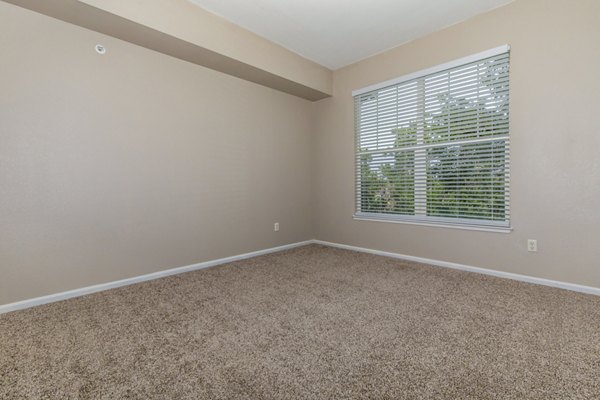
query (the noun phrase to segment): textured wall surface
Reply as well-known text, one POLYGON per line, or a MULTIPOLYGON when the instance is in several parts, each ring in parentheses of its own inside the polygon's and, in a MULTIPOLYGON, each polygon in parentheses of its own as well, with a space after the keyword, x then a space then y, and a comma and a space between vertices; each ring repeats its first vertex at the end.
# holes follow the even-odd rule
POLYGON ((600 146, 599 91, 600 2, 592 0, 566 1, 519 0, 509 5, 334 72, 334 97, 313 103, 225 75, 0 2, 0 228, 0 304, 7 303, 312 238, 575 283, 600 287, 600 163, 596 154, 600 146), (504 44, 511 44, 511 207, 513 231, 507 234, 353 220, 354 204, 354 112, 352 90, 504 44), (527 253, 526 239, 538 239, 539 253, 527 253), (98 42, 109 48, 103 57, 93 51, 98 42), (273 222, 281 222, 281 232, 273 233, 273 222))
POLYGON ((518 0, 511 4, 337 71, 334 76, 334 97, 317 102, 316 109, 314 153, 315 236, 323 240, 575 283, 600 287, 600 163, 597 154, 600 143, 600 120, 596 116, 599 108, 600 34, 600 2, 593 0, 518 0), (513 233, 505 234, 354 220, 354 106, 351 91, 498 46, 511 44, 511 205, 513 233), (527 253, 527 238, 538 239, 539 253, 527 253))
POLYGON ((310 153, 312 106, 308 101, 253 84, 0 2, 0 176, 0 305, 11 302, 270 247, 310 239, 310 153), (93 50, 98 42, 109 49, 102 57, 93 50), (273 233, 273 222, 281 222, 281 232, 273 233))

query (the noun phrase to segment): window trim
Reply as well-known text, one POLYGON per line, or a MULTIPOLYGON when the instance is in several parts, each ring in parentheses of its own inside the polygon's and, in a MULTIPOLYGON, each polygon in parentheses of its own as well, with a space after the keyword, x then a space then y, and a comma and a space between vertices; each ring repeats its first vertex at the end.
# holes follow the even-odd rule
MULTIPOLYGON (((505 221, 483 220, 478 219, 431 216, 414 215, 375 213, 363 212, 355 209, 353 220, 364 221, 405 224, 456 229, 502 233, 512 233, 512 217, 505 221)), ((423 77, 484 59, 510 52, 510 46, 506 44, 501 46, 447 62, 439 65, 362 88, 352 91, 353 98, 360 95, 409 81, 416 80, 423 77)), ((510 142, 510 137, 503 137, 508 146, 510 142)), ((504 173, 510 177, 510 167, 504 173)), ((510 209, 510 199, 505 206, 510 209)), ((359 173, 355 164, 355 174, 359 173)), ((414 146, 419 148, 424 146, 414 146)))
POLYGON ((459 218, 429 217, 425 220, 417 216, 407 215, 401 215, 402 218, 398 218, 391 214, 381 214, 373 213, 357 212, 353 215, 353 219, 359 221, 365 221, 389 223, 404 224, 432 227, 437 227, 477 231, 504 233, 511 233, 513 229, 511 223, 490 225, 485 223, 493 222, 488 220, 482 220, 459 218))
POLYGON ((429 68, 378 83, 359 89, 353 91, 351 96, 355 97, 369 92, 423 77, 429 75, 481 60, 487 58, 496 56, 510 51, 510 45, 506 44, 498 47, 457 59, 429 68))

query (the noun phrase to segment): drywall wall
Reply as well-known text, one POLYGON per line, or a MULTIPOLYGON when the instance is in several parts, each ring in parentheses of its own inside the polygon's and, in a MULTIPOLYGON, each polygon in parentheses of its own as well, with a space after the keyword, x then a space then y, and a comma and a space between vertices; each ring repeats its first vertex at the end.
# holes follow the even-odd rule
POLYGON ((600 53, 595 50, 600 40, 600 3, 591 0, 569 1, 518 0, 512 4, 334 72, 334 97, 313 103, 225 75, 1 2, 0 7, 0 207, 0 305, 16 301, 313 238, 415 256, 600 287, 600 211, 600 164, 595 154, 600 145, 600 122, 595 116, 598 105, 600 53), (352 90, 507 43, 512 46, 511 99, 512 170, 511 197, 514 232, 503 234, 354 220, 354 116, 352 90), (526 238, 539 240, 539 253, 526 252, 526 238), (92 50, 96 43, 104 44, 109 50, 103 57, 92 50), (273 232, 274 221, 281 222, 281 232, 273 232))
POLYGON ((313 236, 310 224, 310 152, 312 105, 308 101, 232 77, 38 14, 0 1, 0 263, 0 305, 11 302, 309 239, 313 236), (101 56, 93 50, 97 42, 106 45, 107 53, 101 56), (281 231, 273 232, 273 222, 281 222, 281 231))
POLYGON ((310 100, 322 99, 329 96, 331 91, 332 71, 261 37, 203 9, 187 0, 99 0, 2 0, 100 33, 105 34, 203 66, 310 100))
POLYGON ((188 0, 78 0, 82 2, 128 19, 203 47, 207 49, 308 87, 320 92, 325 96, 331 93, 332 79, 332 71, 254 33, 205 10, 188 0))
POLYGON ((600 287, 600 162, 596 154, 600 146, 600 120, 596 116, 599 108, 600 34, 600 2, 593 0, 518 0, 511 4, 334 72, 334 97, 315 103, 315 138, 313 151, 314 207, 315 237, 322 240, 569 282, 600 287), (504 44, 511 44, 511 206, 513 233, 505 234, 354 220, 354 105, 351 91, 504 44), (539 253, 528 253, 526 247, 527 238, 538 239, 539 253))

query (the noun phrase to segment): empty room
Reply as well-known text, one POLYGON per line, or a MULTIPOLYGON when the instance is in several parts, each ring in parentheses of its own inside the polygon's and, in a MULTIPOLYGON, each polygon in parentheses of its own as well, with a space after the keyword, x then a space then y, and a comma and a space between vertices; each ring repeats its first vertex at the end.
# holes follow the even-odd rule
POLYGON ((600 7, 599 0, 0 0, 0 399, 600 399, 600 160, 595 154, 600 143, 600 7))

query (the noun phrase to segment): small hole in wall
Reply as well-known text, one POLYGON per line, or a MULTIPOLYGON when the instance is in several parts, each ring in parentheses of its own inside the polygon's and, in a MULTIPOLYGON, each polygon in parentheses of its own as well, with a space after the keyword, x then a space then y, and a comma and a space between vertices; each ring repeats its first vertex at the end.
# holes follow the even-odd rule
POLYGON ((98 43, 95 47, 96 52, 100 54, 105 54, 107 50, 106 49, 103 45, 99 44, 98 43))

